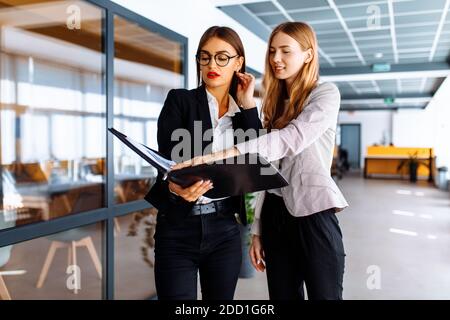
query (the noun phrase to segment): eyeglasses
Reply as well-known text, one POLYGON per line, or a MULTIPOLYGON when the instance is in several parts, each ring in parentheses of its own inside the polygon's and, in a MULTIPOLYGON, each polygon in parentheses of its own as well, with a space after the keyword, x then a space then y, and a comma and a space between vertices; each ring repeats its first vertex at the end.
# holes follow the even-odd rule
MULTIPOLYGON (((219 53, 214 55, 214 59, 216 64, 221 67, 224 67, 228 65, 229 61, 233 58, 240 56, 237 54, 233 56, 229 56, 223 53, 219 53)), ((212 56, 209 54, 205 53, 201 53, 196 55, 196 59, 199 64, 203 66, 205 66, 209 65, 212 56)))

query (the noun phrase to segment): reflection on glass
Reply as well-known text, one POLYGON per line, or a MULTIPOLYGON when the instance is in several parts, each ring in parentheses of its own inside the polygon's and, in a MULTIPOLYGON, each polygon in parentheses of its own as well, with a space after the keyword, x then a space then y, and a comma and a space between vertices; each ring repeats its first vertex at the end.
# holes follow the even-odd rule
POLYGON ((0 214, 6 224, 0 225, 0 229, 54 218, 83 211, 95 209, 103 206, 105 144, 105 104, 102 61, 104 55, 102 50, 102 24, 103 10, 83 1, 30 1, 0 0, 0 214))
POLYGON ((154 241, 153 237, 155 230, 157 209, 152 208, 130 214, 116 219, 115 224, 115 255, 116 259, 115 264, 115 299, 148 299, 156 296, 156 292, 154 280, 154 241))
MULTIPOLYGON (((114 20, 115 51, 114 68, 115 75, 114 120, 114 127, 131 138, 157 150, 157 119, 168 91, 173 88, 179 88, 184 86, 183 64, 183 45, 162 35, 155 31, 142 28, 136 24, 116 16, 114 20)), ((142 199, 156 179, 157 171, 115 138, 114 141, 114 155, 115 187, 116 203, 122 203, 142 199)))
POLYGON ((10 246, 0 247, 0 300, 47 299, 62 299, 66 300, 79 299, 102 299, 102 260, 101 255, 102 223, 85 226, 10 246))

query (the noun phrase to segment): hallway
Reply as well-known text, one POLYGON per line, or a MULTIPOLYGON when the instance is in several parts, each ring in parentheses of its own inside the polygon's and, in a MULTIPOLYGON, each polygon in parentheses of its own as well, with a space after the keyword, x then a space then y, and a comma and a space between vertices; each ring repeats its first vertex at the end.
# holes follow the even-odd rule
MULTIPOLYGON (((337 215, 343 232, 346 252, 346 269, 344 281, 344 299, 450 299, 450 194, 430 186, 422 180, 415 185, 407 181, 364 179, 358 174, 349 174, 339 181, 339 185, 351 206, 337 215), (373 278, 379 275, 378 280, 373 278)), ((267 295, 267 289, 265 285, 265 275, 259 274, 254 278, 240 280, 236 294, 236 299, 264 299, 267 295)))

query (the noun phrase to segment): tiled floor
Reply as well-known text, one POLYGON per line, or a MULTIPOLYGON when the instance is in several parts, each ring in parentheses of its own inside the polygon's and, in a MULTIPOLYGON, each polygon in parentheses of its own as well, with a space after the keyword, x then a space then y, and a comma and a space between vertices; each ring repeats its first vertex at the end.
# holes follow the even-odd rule
MULTIPOLYGON (((351 205, 338 215, 344 237, 345 248, 347 253, 344 283, 344 299, 450 299, 450 194, 430 186, 425 181, 414 185, 406 181, 390 180, 365 180, 357 174, 344 177, 338 184, 351 205)), ((86 249, 80 248, 78 262, 83 267, 82 280, 82 289, 77 296, 66 288, 67 251, 60 248, 50 269, 48 279, 42 289, 36 289, 35 286, 50 244, 49 239, 37 239, 26 243, 15 245, 11 259, 4 269, 9 270, 26 269, 27 273, 21 276, 8 276, 5 280, 13 299, 99 299, 101 295, 101 284, 86 249)), ((138 237, 128 237, 129 216, 120 219, 121 231, 116 236, 117 248, 116 255, 118 259, 116 284, 119 288, 115 297, 127 299, 142 299, 154 293, 153 269, 143 262, 141 251, 142 237, 145 233, 141 230, 138 237)), ((235 296, 236 299, 268 299, 265 273, 256 273, 255 277, 239 280, 235 296)), ((99 232, 92 234, 99 255, 101 251, 99 232)))
MULTIPOLYGON (((339 181, 339 185, 351 206, 338 215, 343 233, 346 252, 346 268, 344 280, 344 299, 450 299, 450 194, 429 186, 426 182, 422 181, 415 185, 407 181, 389 180, 363 179, 356 173, 339 181)), ((264 275, 259 273, 256 277, 239 281, 235 299, 264 299, 268 296, 264 275)))

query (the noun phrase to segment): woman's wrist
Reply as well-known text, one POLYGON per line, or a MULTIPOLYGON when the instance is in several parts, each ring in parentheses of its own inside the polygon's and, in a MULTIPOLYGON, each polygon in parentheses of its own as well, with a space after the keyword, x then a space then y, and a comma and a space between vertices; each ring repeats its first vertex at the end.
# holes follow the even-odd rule
POLYGON ((256 107, 256 103, 254 99, 252 99, 248 101, 243 101, 241 104, 241 106, 242 108, 248 110, 246 109, 251 109, 256 107))
POLYGON ((225 159, 226 158, 234 157, 240 155, 240 153, 238 149, 234 146, 228 149, 226 149, 225 159))
POLYGON ((239 150, 235 147, 233 145, 233 147, 216 152, 210 155, 210 157, 204 162, 213 162, 228 158, 236 156, 241 154, 240 153, 239 150))

